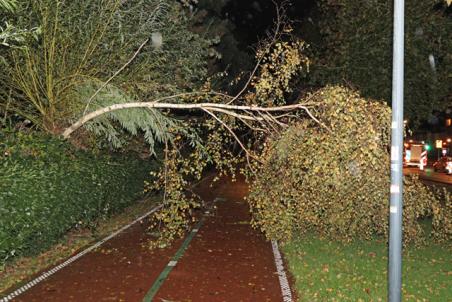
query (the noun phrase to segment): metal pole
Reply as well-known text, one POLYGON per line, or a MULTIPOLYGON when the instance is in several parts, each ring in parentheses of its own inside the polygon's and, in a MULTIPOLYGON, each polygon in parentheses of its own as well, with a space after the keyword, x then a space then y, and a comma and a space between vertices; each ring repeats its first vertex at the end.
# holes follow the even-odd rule
POLYGON ((389 252, 388 275, 388 294, 390 302, 401 302, 402 268, 402 225, 403 185, 402 164, 403 148, 403 106, 404 74, 404 0, 394 0, 394 23, 393 46, 393 79, 392 102, 392 122, 391 126, 392 130, 391 143, 391 176, 390 199, 389 236, 389 252))

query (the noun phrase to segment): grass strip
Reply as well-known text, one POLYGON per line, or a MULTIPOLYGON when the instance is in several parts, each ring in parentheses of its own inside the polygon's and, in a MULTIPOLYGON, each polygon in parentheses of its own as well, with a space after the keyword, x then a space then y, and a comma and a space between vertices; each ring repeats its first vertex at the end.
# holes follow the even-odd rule
MULTIPOLYGON (((387 247, 384 240, 356 241, 349 243, 336 242, 310 235, 292 241, 285 245, 283 250, 288 263, 289 269, 296 281, 295 287, 300 301, 387 301, 387 247)), ((418 247, 410 246, 405 248, 403 258, 403 285, 402 292, 404 301, 452 301, 452 247, 448 244, 439 245, 429 241, 425 246, 418 247)))

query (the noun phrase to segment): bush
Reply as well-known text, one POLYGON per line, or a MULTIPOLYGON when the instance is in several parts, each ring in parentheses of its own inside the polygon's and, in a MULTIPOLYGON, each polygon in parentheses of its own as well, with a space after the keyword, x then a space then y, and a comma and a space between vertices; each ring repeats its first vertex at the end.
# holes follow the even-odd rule
POLYGON ((432 205, 433 217, 432 228, 433 230, 433 235, 436 240, 441 242, 446 241, 452 242, 452 198, 451 193, 447 191, 444 187, 443 190, 437 193, 440 197, 438 201, 432 205))
POLYGON ((76 150, 60 140, 46 136, 35 136, 18 133, 0 133, 0 265, 12 257, 33 254, 41 251, 57 241, 70 229, 79 226, 94 226, 97 219, 118 211, 131 204, 143 191, 143 183, 151 165, 132 157, 96 155, 76 150))
MULTIPOLYGON (((176 0, 151 0, 147 1, 135 0, 123 1, 113 0, 97 1, 19 0, 17 12, 5 20, 19 28, 28 29, 27 34, 18 32, 23 36, 20 47, 13 47, 0 50, 5 60, 0 60, 0 111, 13 113, 31 121, 37 126, 51 133, 59 133, 61 129, 88 109, 92 111, 95 104, 120 99, 124 101, 151 99, 200 88, 207 75, 207 62, 209 58, 209 49, 214 42, 189 30, 191 23, 190 18, 176 0), (144 41, 154 36, 124 69, 91 102, 87 101, 106 81, 129 61, 144 41)), ((0 14, 0 27, 3 20, 0 14)))
MULTIPOLYGON (((263 155, 263 165, 257 173, 258 177, 252 185, 249 200, 252 209, 254 226, 259 228, 271 239, 288 239, 295 233, 314 231, 324 236, 347 240, 358 238, 370 239, 373 235, 386 235, 388 231, 389 179, 390 108, 382 103, 363 99, 356 93, 340 87, 328 87, 311 96, 319 105, 316 114, 332 132, 311 121, 304 121, 290 127, 279 137, 267 143, 263 155)), ((423 231, 418 220, 431 214, 431 205, 437 201, 428 188, 421 183, 417 177, 405 177, 404 190, 404 242, 421 240, 423 231)))

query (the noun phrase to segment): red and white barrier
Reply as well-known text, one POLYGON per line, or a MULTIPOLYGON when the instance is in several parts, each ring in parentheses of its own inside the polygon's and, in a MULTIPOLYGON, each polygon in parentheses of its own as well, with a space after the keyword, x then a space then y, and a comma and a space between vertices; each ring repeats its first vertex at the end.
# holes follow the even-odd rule
POLYGON ((421 153, 420 164, 420 170, 424 170, 424 168, 427 164, 427 151, 425 150, 421 153))

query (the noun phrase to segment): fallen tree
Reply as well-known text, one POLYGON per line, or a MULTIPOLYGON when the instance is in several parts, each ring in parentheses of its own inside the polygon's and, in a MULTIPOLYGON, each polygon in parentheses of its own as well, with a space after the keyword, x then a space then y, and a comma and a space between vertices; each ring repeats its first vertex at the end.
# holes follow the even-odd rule
POLYGON ((144 102, 138 102, 121 93, 107 82, 87 100, 90 110, 62 132, 64 138, 69 139, 77 129, 81 127, 106 136, 108 140, 114 143, 118 134, 117 127, 133 135, 143 133, 153 153, 155 144, 163 146, 163 157, 165 162, 161 171, 155 175, 158 180, 146 186, 147 191, 163 191, 164 208, 156 217, 156 226, 167 226, 163 229, 157 246, 166 246, 165 241, 171 240, 184 232, 188 226, 192 208, 199 206, 199 202, 183 193, 191 190, 189 181, 200 179, 204 168, 214 166, 220 174, 225 173, 235 175, 237 166, 245 159, 252 170, 254 162, 258 162, 263 139, 286 129, 292 120, 307 116, 321 127, 327 127, 310 111, 317 105, 309 99, 286 105, 284 99, 291 91, 290 80, 296 76, 301 76, 308 71, 309 59, 304 55, 305 42, 291 39, 288 34, 284 42, 281 35, 290 32, 290 28, 284 25, 281 12, 278 7, 278 18, 275 31, 260 45, 256 53, 256 65, 244 82, 243 86, 236 95, 211 90, 209 81, 198 91, 175 94, 144 102), (115 96, 108 99, 108 94, 115 96))
MULTIPOLYGON (((304 120, 293 124, 280 135, 267 141, 260 158, 261 164, 256 167, 255 180, 250 189, 249 201, 253 215, 253 225, 264 233, 270 239, 285 240, 308 233, 312 233, 335 240, 371 239, 378 235, 385 239, 388 234, 388 225, 390 165, 390 125, 391 109, 383 102, 363 98, 357 92, 341 87, 333 86, 321 89, 315 96, 319 104, 315 112, 320 119, 325 122, 332 132, 325 131, 310 120, 304 120)), ((426 238, 421 220, 432 216, 432 235, 441 240, 450 240, 450 212, 445 190, 442 198, 421 182, 417 176, 404 176, 404 202, 403 211, 404 243, 420 243, 426 238)))

